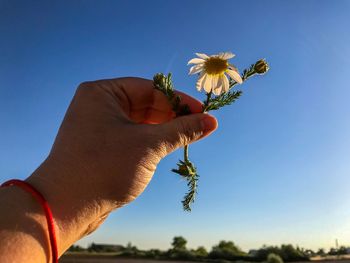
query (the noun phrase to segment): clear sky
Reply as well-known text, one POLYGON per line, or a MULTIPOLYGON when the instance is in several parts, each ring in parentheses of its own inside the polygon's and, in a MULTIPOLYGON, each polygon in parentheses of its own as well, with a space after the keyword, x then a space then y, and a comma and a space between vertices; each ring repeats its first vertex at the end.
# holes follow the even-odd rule
POLYGON ((232 61, 241 71, 259 58, 266 58, 272 68, 266 76, 254 78, 242 86, 245 95, 235 104, 215 113, 219 121, 219 129, 211 137, 196 143, 190 149, 192 158, 197 165, 201 176, 198 198, 191 213, 182 212, 180 201, 187 189, 184 181, 169 171, 183 154, 179 150, 162 161, 149 187, 135 202, 113 213, 97 232, 79 242, 83 246, 93 242, 125 244, 129 241, 141 248, 169 248, 173 235, 182 235, 189 240, 189 247, 204 245, 208 248, 222 239, 232 240, 244 249, 257 248, 264 244, 289 243, 315 249, 333 246, 337 237, 341 245, 350 245, 350 80, 350 1, 202 1, 20 1, 0 0, 0 182, 12 178, 25 178, 40 164, 49 151, 63 116, 77 85, 82 81, 123 76, 135 76, 150 78, 157 72, 172 72, 177 88, 199 98, 203 96, 193 88, 197 77, 188 75, 187 61, 197 52, 213 54, 223 51, 231 51, 237 55, 232 61))

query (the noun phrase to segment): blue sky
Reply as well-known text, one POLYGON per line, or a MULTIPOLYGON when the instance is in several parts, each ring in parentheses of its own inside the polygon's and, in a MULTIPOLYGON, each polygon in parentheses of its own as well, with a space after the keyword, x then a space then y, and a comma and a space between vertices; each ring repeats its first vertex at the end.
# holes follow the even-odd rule
POLYGON ((125 244, 129 241, 142 248, 168 248, 173 236, 182 235, 188 239, 190 248, 202 245, 209 247, 223 239, 232 240, 244 249, 257 248, 264 244, 289 243, 315 249, 333 246, 336 237, 341 245, 350 245, 350 136, 350 107, 349 100, 350 46, 349 23, 350 2, 346 1, 133 1, 0 1, 0 180, 26 177, 40 164, 49 151, 63 116, 77 85, 82 81, 123 76, 152 77, 154 73, 172 71, 177 88, 199 98, 203 97, 194 88, 196 78, 188 75, 187 61, 197 52, 214 53, 231 50, 237 56, 231 61, 242 70, 260 58, 266 58, 272 68, 267 75, 250 80, 240 88, 244 90, 244 96, 235 104, 215 113, 219 121, 219 128, 211 137, 196 143, 190 148, 192 159, 197 164, 201 178, 198 198, 190 214, 182 211, 180 201, 186 190, 186 183, 169 171, 183 154, 179 150, 161 162, 151 183, 144 193, 130 205, 113 213, 99 230, 78 243, 85 246, 93 241, 125 244))

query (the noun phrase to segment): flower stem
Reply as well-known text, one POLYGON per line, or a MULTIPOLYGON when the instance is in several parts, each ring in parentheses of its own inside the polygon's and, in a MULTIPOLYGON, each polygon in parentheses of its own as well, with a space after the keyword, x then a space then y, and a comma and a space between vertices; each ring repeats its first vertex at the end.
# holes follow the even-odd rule
POLYGON ((211 91, 207 93, 206 94, 207 97, 205 101, 204 100, 203 108, 202 112, 205 113, 203 112, 207 112, 207 111, 210 101, 212 95, 212 91, 211 91))
POLYGON ((211 90, 210 92, 209 92, 205 95, 207 95, 207 98, 205 102, 205 106, 208 106, 211 98, 212 92, 211 90))
POLYGON ((189 146, 187 145, 185 145, 184 148, 184 160, 185 162, 189 162, 188 154, 188 150, 189 146))
MULTIPOLYGON (((249 78, 257 74, 258 74, 255 70, 254 65, 252 65, 249 69, 245 69, 242 77, 242 81, 244 82, 249 78)), ((232 81, 234 82, 230 83, 230 89, 239 83, 235 82, 237 81, 232 81)))
MULTIPOLYGON (((207 97, 205 102, 204 103, 202 113, 203 111, 203 113, 207 111, 207 106, 209 105, 212 94, 212 91, 211 91, 207 93, 206 94, 207 97)), ((189 162, 188 151, 189 147, 190 146, 186 145, 184 147, 184 160, 185 162, 189 162)))

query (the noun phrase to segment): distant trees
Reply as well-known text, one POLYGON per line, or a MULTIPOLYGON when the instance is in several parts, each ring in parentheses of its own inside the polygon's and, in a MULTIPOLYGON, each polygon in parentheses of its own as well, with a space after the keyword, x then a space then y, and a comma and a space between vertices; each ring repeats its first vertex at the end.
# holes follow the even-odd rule
POLYGON ((187 240, 181 236, 175 236, 173 239, 172 245, 174 250, 185 250, 186 248, 187 240))
POLYGON ((167 254, 169 258, 174 259, 187 260, 191 260, 195 258, 195 254, 191 251, 187 250, 186 246, 187 242, 187 241, 184 237, 180 236, 175 236, 173 239, 172 244, 171 242, 172 247, 173 248, 169 249, 167 254))
POLYGON ((70 252, 82 252, 87 250, 78 245, 73 245, 67 250, 70 252))
POLYGON ((338 251, 338 255, 343 255, 350 254, 350 248, 348 247, 342 246, 338 249, 337 253, 338 251))
POLYGON ((151 249, 146 251, 145 252, 145 256, 146 258, 159 259, 163 258, 165 253, 162 251, 158 249, 151 249))
POLYGON ((283 259, 278 255, 273 253, 270 253, 267 258, 267 263, 283 263, 283 259))
POLYGON ((267 260, 268 255, 271 253, 278 255, 285 261, 305 261, 309 260, 309 258, 306 253, 302 250, 298 248, 294 248, 293 245, 288 244, 286 245, 281 245, 281 247, 273 246, 263 246, 261 249, 257 250, 255 257, 258 261, 263 261, 267 260))
POLYGON ((214 259, 220 259, 233 260, 244 259, 248 255, 244 252, 237 246, 231 241, 220 241, 218 245, 213 246, 213 247, 208 256, 209 258, 214 259))
POLYGON ((162 251, 158 249, 140 250, 129 242, 126 246, 105 244, 97 244, 91 243, 86 250, 78 245, 74 245, 69 248, 68 252, 82 252, 86 251, 96 253, 107 252, 114 253, 114 256, 140 258, 165 259, 200 261, 214 260, 219 262, 227 260, 228 261, 237 261, 237 260, 253 262, 276 263, 299 261, 307 261, 314 256, 341 255, 350 254, 350 248, 343 246, 337 249, 331 248, 327 254, 324 249, 319 249, 316 253, 313 250, 296 247, 290 244, 286 244, 279 246, 267 246, 265 245, 259 249, 250 250, 248 254, 233 242, 223 240, 213 246, 209 252, 202 245, 195 249, 187 249, 187 240, 181 236, 175 236, 172 240, 170 249, 166 251, 162 251))
POLYGON ((325 250, 322 248, 321 248, 315 253, 320 256, 325 256, 326 254, 325 250))
POLYGON ((208 257, 208 253, 206 249, 202 246, 200 246, 196 249, 194 249, 188 250, 186 246, 187 245, 187 241, 184 237, 180 236, 175 236, 171 244, 172 246, 165 255, 168 258, 182 260, 199 260, 204 259, 208 257))
POLYGON ((345 255, 350 254, 350 247, 342 246, 341 245, 338 249, 336 248, 329 248, 331 249, 327 252, 322 248, 321 248, 314 254, 323 257, 329 255, 333 256, 340 255, 345 255))
POLYGON ((317 253, 310 249, 305 249, 307 250, 302 250, 305 255, 310 258, 311 257, 317 256, 317 253))
POLYGON ((120 252, 124 250, 125 249, 124 247, 120 245, 102 244, 91 243, 88 247, 87 250, 89 252, 94 252, 98 253, 107 252, 120 252))
POLYGON ((122 250, 122 255, 125 256, 139 256, 139 252, 140 252, 138 248, 135 246, 133 246, 131 242, 128 242, 127 246, 122 250))
POLYGON ((350 254, 350 247, 341 246, 341 247, 337 249, 335 248, 331 248, 328 253, 328 255, 343 255, 350 254))
POLYGON ((199 246, 197 249, 193 250, 192 251, 192 252, 195 256, 196 258, 203 259, 208 257, 208 253, 206 249, 202 246, 199 246))

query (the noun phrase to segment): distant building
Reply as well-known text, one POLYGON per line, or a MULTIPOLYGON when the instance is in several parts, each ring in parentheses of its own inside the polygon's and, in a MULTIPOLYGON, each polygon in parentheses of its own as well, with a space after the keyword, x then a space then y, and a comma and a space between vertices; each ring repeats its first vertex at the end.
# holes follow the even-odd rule
POLYGON ((101 252, 120 252, 124 250, 125 249, 124 246, 120 245, 106 244, 99 244, 93 243, 89 246, 88 250, 90 251, 101 252))
POLYGON ((259 250, 254 249, 250 249, 252 250, 249 250, 248 255, 252 257, 255 257, 257 255, 258 251, 259 250))

